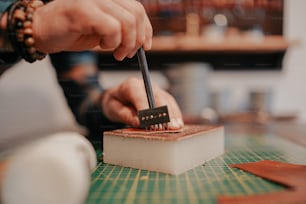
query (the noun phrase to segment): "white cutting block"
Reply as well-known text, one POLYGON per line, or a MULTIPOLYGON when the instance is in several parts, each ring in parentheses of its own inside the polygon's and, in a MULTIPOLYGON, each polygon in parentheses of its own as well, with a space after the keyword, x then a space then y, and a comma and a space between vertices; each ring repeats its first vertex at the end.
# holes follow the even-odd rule
POLYGON ((104 150, 104 162, 106 163, 128 167, 172 174, 180 174, 186 171, 203 164, 207 161, 212 159, 224 153, 224 128, 221 126, 188 125, 180 132, 164 132, 148 131, 130 128, 104 132, 103 144, 104 150))

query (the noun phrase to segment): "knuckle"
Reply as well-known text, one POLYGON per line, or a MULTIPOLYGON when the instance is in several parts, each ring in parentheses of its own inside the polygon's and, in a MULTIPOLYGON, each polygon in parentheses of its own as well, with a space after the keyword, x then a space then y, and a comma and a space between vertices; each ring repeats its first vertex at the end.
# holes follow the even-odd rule
POLYGON ((130 77, 128 82, 130 90, 133 90, 131 91, 141 93, 145 91, 143 82, 138 78, 134 77, 130 77))
POLYGON ((71 14, 70 18, 75 18, 73 19, 79 20, 80 18, 85 20, 89 20, 88 17, 89 19, 92 15, 92 13, 90 7, 91 6, 87 1, 81 0, 77 0, 79 1, 72 5, 71 4, 71 9, 68 10, 70 11, 74 11, 69 13, 71 14))
POLYGON ((126 14, 125 19, 125 23, 124 23, 128 29, 130 29, 136 27, 137 21, 136 22, 136 17, 131 14, 126 14))
POLYGON ((120 32, 121 32, 121 27, 120 23, 119 23, 115 21, 113 23, 108 25, 107 31, 109 35, 114 35, 120 32))
POLYGON ((128 51, 126 50, 132 50, 134 48, 135 44, 132 40, 126 40, 123 44, 122 42, 122 47, 127 53, 128 51))
POLYGON ((143 3, 141 3, 137 1, 135 1, 134 14, 138 17, 143 17, 145 14, 145 10, 142 4, 143 3))
POLYGON ((137 86, 139 83, 140 81, 141 80, 135 77, 130 77, 127 81, 128 84, 132 86, 137 86))
POLYGON ((139 35, 136 42, 136 47, 139 47, 144 44, 146 37, 145 39, 145 35, 139 35))

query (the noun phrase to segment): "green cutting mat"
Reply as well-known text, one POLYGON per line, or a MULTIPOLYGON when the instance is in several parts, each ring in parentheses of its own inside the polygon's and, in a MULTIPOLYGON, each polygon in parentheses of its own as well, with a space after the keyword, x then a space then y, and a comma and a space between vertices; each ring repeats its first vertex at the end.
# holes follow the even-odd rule
POLYGON ((290 162, 293 163, 306 164, 306 148, 272 135, 230 135, 226 134, 226 151, 224 155, 208 162, 204 165, 198 167, 178 176, 152 172, 122 167, 99 163, 96 170, 92 175, 92 183, 87 202, 88 204, 101 203, 110 203, 114 204, 123 203, 138 203, 142 204, 159 203, 157 204, 168 203, 182 204, 191 203, 216 203, 217 196, 222 195, 242 195, 257 194, 284 190, 283 187, 237 169, 229 168, 228 164, 237 163, 253 162, 265 159, 290 162))

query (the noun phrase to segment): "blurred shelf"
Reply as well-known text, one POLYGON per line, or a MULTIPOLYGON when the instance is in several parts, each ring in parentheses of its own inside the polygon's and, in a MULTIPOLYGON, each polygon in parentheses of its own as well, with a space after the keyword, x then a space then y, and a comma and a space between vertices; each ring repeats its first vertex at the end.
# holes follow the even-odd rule
MULTIPOLYGON (((186 51, 215 52, 217 51, 222 52, 267 52, 284 51, 291 45, 297 44, 297 42, 290 42, 282 36, 266 36, 261 38, 238 36, 229 37, 221 38, 195 37, 181 36, 157 36, 153 37, 152 46, 151 50, 146 52, 182 52, 186 51)), ((98 48, 93 49, 99 52, 105 53, 109 53, 113 50, 102 50, 98 48)))
POLYGON ((288 42, 284 37, 280 36, 266 36, 261 38, 238 36, 229 37, 221 38, 193 37, 181 36, 164 36, 160 37, 154 37, 153 39, 151 52, 181 52, 188 51, 211 52, 266 52, 285 51, 292 43, 288 42))
MULTIPOLYGON (((290 42, 281 36, 266 36, 262 38, 255 38, 240 35, 238 36, 233 36, 220 39, 203 38, 199 37, 173 36, 153 37, 152 48, 151 50, 146 52, 149 65, 151 70, 163 70, 170 64, 185 63, 192 62, 209 63, 214 70, 238 71, 261 70, 278 71, 282 69, 282 62, 288 48, 293 45, 297 44, 297 42, 290 42)), ((111 50, 108 50, 94 49, 99 52, 99 67, 111 70, 138 70, 138 63, 136 57, 130 59, 126 59, 122 62, 118 62, 113 58, 111 50)))
POLYGON ((293 122, 297 120, 298 118, 297 113, 278 114, 274 114, 265 112, 258 111, 260 112, 252 111, 248 111, 250 112, 241 112, 225 114, 220 114, 219 117, 219 121, 222 123, 230 124, 231 123, 239 123, 244 124, 242 123, 257 124, 265 124, 273 122, 293 122))

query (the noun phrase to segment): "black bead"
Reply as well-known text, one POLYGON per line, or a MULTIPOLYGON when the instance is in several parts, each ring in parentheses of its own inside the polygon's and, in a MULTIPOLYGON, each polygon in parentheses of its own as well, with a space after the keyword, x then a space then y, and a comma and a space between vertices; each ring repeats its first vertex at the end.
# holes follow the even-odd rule
POLYGON ((23 27, 23 22, 21 21, 17 21, 16 24, 16 28, 18 29, 22 29, 23 27))

